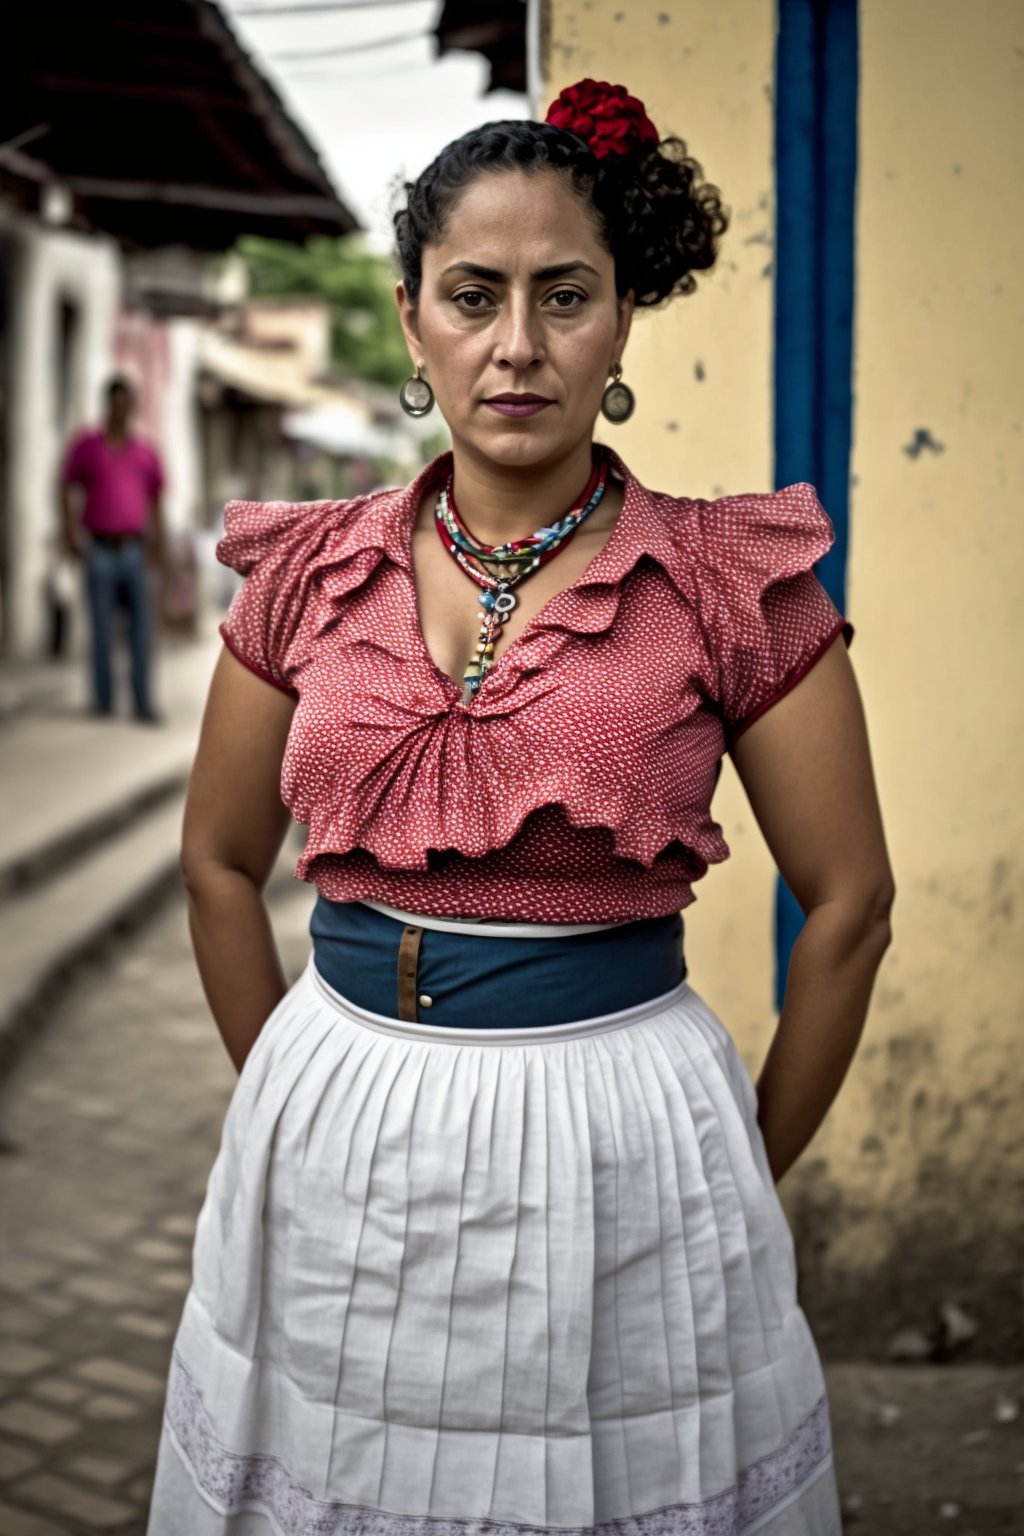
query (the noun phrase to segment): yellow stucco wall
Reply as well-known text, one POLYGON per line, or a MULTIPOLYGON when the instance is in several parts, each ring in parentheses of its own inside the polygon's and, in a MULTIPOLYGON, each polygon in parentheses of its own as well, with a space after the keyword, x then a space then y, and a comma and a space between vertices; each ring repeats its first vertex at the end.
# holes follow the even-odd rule
POLYGON ((854 446, 848 590, 858 674, 870 707, 875 755, 899 895, 895 945, 887 958, 854 1074, 816 1149, 842 1184, 852 1216, 830 1243, 833 1266, 854 1271, 881 1256, 913 1271, 918 1263, 942 1264, 947 1289, 970 1291, 991 1339, 1005 1336, 997 1300, 1019 1309, 1024 1164, 1020 1109, 1024 1079, 1019 1037, 1024 1000, 1024 807, 1019 793, 1024 694, 1018 675, 1018 589, 1024 556, 1021 352, 1024 315, 1024 218, 1019 169, 1024 13, 1016 0, 988 0, 981 13, 946 0, 862 0, 854 446), (942 449, 907 453, 921 429, 942 449))
MULTIPOLYGON (((602 433, 646 483, 681 494, 709 496, 771 487, 772 259, 772 66, 775 18, 771 7, 733 0, 700 9, 700 26, 679 7, 653 4, 625 7, 614 0, 553 0, 547 9, 546 87, 540 113, 562 86, 587 75, 623 82, 643 100, 662 133, 676 133, 722 192, 732 220, 714 272, 698 275, 697 291, 662 310, 637 314, 624 361, 624 377, 638 394, 636 415, 624 427, 603 426, 602 433)), ((728 761, 714 803, 734 857, 710 873, 686 914, 687 951, 693 982, 729 1024, 752 1068, 766 1047, 771 1030, 772 880, 774 868, 728 761)))
MULTIPOLYGON (((1020 365, 1024 311, 1024 229, 1017 162, 1024 14, 1016 0, 988 0, 984 20, 952 0, 862 0, 853 478, 847 611, 857 629, 851 655, 864 697, 898 890, 894 945, 884 960, 861 1049, 830 1117, 781 1190, 800 1244, 802 1274, 819 1331, 849 1341, 854 1309, 868 1298, 879 1326, 928 1322, 940 1294, 968 1301, 989 1329, 983 1343, 1019 1341, 1019 1235, 1024 1181, 1019 1030, 1024 989, 1019 745, 1024 741, 1016 620, 1024 541, 1020 365), (943 447, 906 453, 921 428, 943 447)), ((719 268, 666 310, 638 319, 624 365, 639 402, 633 422, 605 433, 646 483, 698 496, 771 487, 774 6, 745 0, 624 6, 623 0, 548 0, 538 114, 561 87, 585 75, 625 82, 664 132, 677 132, 721 189, 733 216, 719 268)), ((714 804, 734 857, 709 873, 686 917, 691 979, 724 1020, 754 1071, 776 1023, 771 1009, 773 865, 728 760, 714 804)))

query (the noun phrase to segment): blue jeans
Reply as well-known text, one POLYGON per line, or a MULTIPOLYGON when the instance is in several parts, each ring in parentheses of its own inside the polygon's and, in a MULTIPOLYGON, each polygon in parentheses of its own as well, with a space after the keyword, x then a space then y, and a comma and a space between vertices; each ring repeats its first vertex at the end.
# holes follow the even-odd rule
POLYGON ((141 539, 128 541, 116 548, 90 538, 86 558, 86 585, 90 614, 91 636, 91 671, 94 706, 107 713, 112 709, 112 671, 111 658, 116 612, 120 605, 127 610, 133 704, 136 714, 150 714, 151 602, 144 544, 141 539))

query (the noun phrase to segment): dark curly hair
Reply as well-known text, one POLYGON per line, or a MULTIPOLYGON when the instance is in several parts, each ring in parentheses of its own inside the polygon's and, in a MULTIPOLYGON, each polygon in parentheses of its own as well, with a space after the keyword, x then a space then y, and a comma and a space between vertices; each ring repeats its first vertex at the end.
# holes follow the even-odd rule
POLYGON ((555 172, 565 175, 575 193, 590 209, 601 240, 613 257, 619 296, 633 290, 637 306, 653 306, 677 294, 690 294, 696 285, 693 273, 713 266, 720 238, 729 223, 718 188, 702 180, 703 172, 679 138, 667 137, 655 147, 624 156, 596 157, 583 139, 559 127, 528 120, 490 122, 451 142, 414 182, 405 184, 406 205, 394 214, 398 261, 409 298, 415 303, 421 290, 423 246, 439 242, 461 194, 479 174, 504 171, 555 172))

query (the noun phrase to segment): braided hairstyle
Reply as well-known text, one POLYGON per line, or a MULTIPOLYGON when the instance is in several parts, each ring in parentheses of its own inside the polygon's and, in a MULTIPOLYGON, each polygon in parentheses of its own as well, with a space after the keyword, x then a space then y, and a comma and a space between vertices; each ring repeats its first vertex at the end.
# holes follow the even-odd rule
POLYGON ((547 122, 516 120, 487 123, 447 145, 415 182, 405 184, 406 204, 393 215, 398 259, 407 295, 415 305, 421 289, 423 247, 441 241, 461 194, 480 175, 507 171, 560 173, 591 214, 600 239, 614 259, 618 296, 634 291, 636 305, 649 307, 696 288, 694 273, 711 268, 729 219, 716 187, 704 181, 700 165, 688 155, 685 143, 676 137, 660 139, 654 129, 626 152, 604 153, 576 133, 547 122))

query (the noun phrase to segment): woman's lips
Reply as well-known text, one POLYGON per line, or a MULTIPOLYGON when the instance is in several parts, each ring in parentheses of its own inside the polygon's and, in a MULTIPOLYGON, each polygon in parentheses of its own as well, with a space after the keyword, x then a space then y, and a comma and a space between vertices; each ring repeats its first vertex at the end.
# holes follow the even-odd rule
POLYGON ((510 417, 525 417, 535 415, 554 402, 547 399, 526 396, 521 399, 509 396, 486 399, 483 403, 489 408, 500 414, 510 417))

